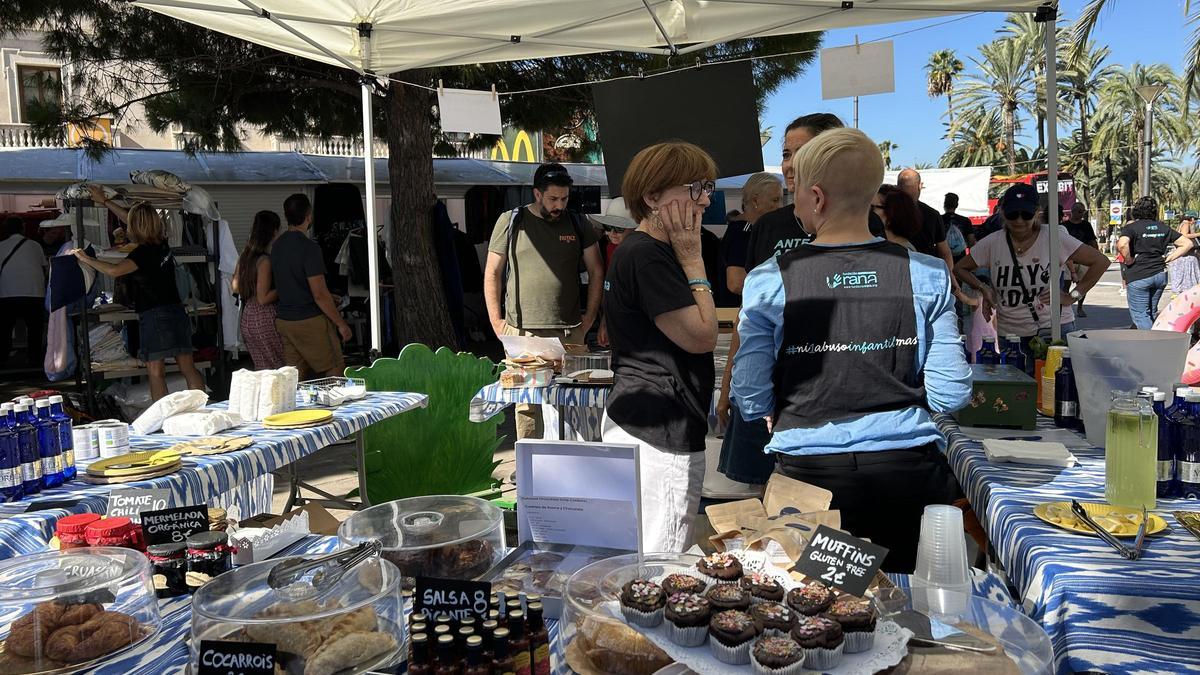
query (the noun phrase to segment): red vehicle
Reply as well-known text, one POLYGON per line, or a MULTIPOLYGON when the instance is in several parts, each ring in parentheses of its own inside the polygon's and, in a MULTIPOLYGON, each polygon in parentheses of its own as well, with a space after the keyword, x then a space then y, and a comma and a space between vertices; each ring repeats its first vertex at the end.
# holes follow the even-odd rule
MULTIPOLYGON (((1034 186, 1045 204, 1048 179, 1048 172, 1035 173, 1006 176, 994 176, 990 179, 988 194, 988 204, 989 214, 994 212, 999 199, 1010 186, 1018 183, 1034 186)), ((1058 180, 1059 204, 1065 212, 1069 212, 1076 201, 1076 195, 1073 177, 1070 173, 1060 172, 1058 180)), ((978 226, 985 221, 986 217, 974 216, 970 218, 973 225, 978 226)))

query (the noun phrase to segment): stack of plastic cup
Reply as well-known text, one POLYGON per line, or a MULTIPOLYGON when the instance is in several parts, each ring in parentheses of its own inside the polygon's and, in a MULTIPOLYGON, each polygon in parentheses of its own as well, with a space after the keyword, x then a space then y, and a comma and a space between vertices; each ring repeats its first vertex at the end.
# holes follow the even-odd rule
POLYGON ((972 594, 972 584, 966 550, 962 511, 956 507, 945 505, 930 505, 925 507, 922 519, 915 571, 912 582, 914 604, 924 605, 924 609, 937 614, 957 615, 966 609, 964 600, 972 594))

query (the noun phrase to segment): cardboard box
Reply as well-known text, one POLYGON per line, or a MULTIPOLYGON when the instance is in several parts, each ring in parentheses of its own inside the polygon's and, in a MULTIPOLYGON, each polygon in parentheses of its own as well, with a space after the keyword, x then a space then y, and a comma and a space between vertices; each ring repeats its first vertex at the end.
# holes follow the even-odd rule
POLYGON ((331 536, 336 535, 340 522, 324 508, 316 504, 308 504, 281 515, 271 514, 260 514, 239 522, 239 526, 245 528, 253 527, 264 528, 270 528, 303 512, 308 514, 309 522, 309 529, 312 534, 327 535, 331 536))
POLYGON ((1030 430, 1036 428, 1037 410, 1037 386, 1034 380, 1016 367, 1008 365, 972 364, 973 382, 971 399, 967 406, 955 413, 958 424, 965 426, 1016 428, 1030 430))

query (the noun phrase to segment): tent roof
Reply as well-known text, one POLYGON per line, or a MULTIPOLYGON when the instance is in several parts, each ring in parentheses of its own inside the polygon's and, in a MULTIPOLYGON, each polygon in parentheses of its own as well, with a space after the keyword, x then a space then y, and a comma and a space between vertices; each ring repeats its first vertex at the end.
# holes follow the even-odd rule
POLYGON ((129 173, 134 170, 159 169, 168 171, 191 183, 212 184, 257 182, 262 183, 327 183, 327 178, 301 154, 293 152, 210 153, 191 156, 182 151, 114 148, 98 162, 93 162, 82 150, 71 148, 1 148, 0 153, 0 182, 11 181, 67 183, 85 179, 108 184, 124 184, 129 182, 129 173))
POLYGON ((288 53, 347 68, 387 73, 427 66, 443 66, 530 59, 613 51, 668 54, 673 46, 682 54, 739 38, 789 34, 979 12, 1034 11, 1044 0, 739 0, 254 0, 131 0, 139 6, 288 53), (364 50, 359 25, 370 25, 369 46, 364 50))

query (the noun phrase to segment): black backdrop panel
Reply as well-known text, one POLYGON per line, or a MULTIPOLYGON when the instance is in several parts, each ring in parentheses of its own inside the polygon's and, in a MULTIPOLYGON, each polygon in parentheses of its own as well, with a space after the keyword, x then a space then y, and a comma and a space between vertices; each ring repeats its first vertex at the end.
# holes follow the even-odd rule
POLYGON ((751 62, 727 64, 707 65, 654 78, 622 80, 593 85, 594 105, 611 196, 619 196, 624 173, 635 154, 648 145, 667 140, 689 141, 705 149, 716 161, 720 176, 727 177, 763 171, 760 135, 751 62))

